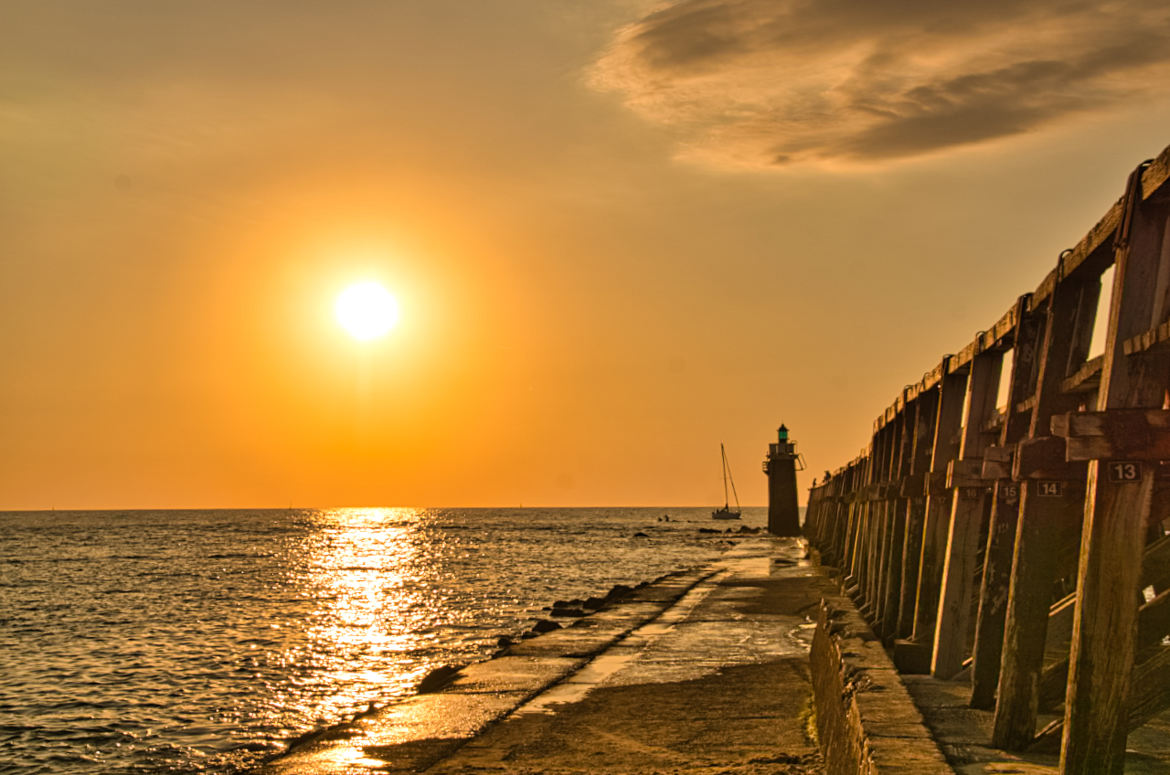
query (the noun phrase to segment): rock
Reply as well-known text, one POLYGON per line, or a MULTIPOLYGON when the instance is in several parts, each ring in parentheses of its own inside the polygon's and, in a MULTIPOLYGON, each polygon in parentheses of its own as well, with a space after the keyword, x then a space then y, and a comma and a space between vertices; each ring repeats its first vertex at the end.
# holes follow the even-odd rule
POLYGON ((564 609, 578 608, 582 606, 584 601, 580 599, 573 599, 568 601, 562 600, 558 600, 553 603, 551 610, 564 609))
POLYGON ((561 629, 561 625, 550 620, 540 619, 532 626, 532 631, 536 633, 541 634, 559 629, 561 629))
POLYGON ((585 616, 586 612, 580 608, 571 608, 563 607, 561 608, 554 608, 551 613, 551 616, 560 618, 569 617, 577 618, 585 616))
POLYGON ((496 643, 497 647, 502 648, 506 648, 510 646, 515 644, 515 640, 511 637, 507 635, 502 635, 497 638, 496 643))
POLYGON ((582 608, 590 610, 600 610, 606 603, 606 599, 594 596, 587 598, 582 604, 582 608))
POLYGON ((717 529, 700 527, 697 531, 701 534, 718 534, 721 532, 717 529))
POLYGON ((629 586, 622 584, 617 584, 612 587, 610 591, 606 595, 606 600, 611 601, 621 599, 627 597, 632 594, 634 590, 629 586))
POLYGON ((354 716, 354 720, 365 718, 374 715, 380 708, 375 702, 370 701, 366 710, 359 712, 354 716))
POLYGON ((433 670, 421 681, 417 689, 418 694, 432 693, 439 690, 451 682, 459 672, 460 668, 449 665, 444 665, 433 670))
POLYGON ((633 537, 650 537, 644 532, 639 531, 634 534, 633 533, 633 537))

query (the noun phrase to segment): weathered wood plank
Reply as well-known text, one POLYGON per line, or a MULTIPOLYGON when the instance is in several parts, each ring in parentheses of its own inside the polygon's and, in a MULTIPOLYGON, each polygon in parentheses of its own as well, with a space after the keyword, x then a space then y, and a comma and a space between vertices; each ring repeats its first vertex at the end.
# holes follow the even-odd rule
POLYGON ((1170 347, 1170 322, 1166 322, 1128 340, 1124 344, 1125 355, 1134 355, 1154 350, 1158 348, 1170 347))
POLYGON ((1009 479, 1000 479, 995 482, 992 500, 992 508, 982 577, 978 597, 979 601, 973 650, 971 707, 986 709, 994 708, 1003 640, 1004 623, 1011 572, 1011 561, 1020 501, 1020 485, 1009 479))
MULTIPOLYGON (((1004 634, 1004 625, 1020 502, 1019 484, 1011 480, 1009 463, 996 479, 981 582, 973 652, 971 707, 992 708, 995 703, 1004 634)), ((1016 304, 1013 357, 1007 400, 1007 410, 999 441, 999 449, 1009 449, 1025 436, 1031 424, 1031 413, 1019 414, 1015 408, 1026 396, 1036 393, 1039 358, 1048 310, 1028 311, 1030 296, 1022 296, 1016 304)))
MULTIPOLYGON (((1078 542, 1083 504, 1085 467, 1071 471, 1065 461, 1065 440, 1046 436, 1054 412, 1074 409, 1077 400, 1062 390, 1068 371, 1079 369, 1087 354, 1100 293, 1098 277, 1062 281, 1051 298, 1046 330, 1040 350, 1035 403, 1028 438, 1018 444, 1014 462, 1014 478, 1021 483, 1021 503, 1014 544, 992 736, 993 745, 1010 750, 1020 750, 1030 744, 1035 731, 1037 710, 1041 703, 1039 687, 1046 646, 1051 589, 1059 560, 1053 544, 1078 542)), ((1067 613, 1071 632, 1072 611, 1067 613)))
MULTIPOLYGON (((948 373, 941 384, 935 427, 923 530, 923 540, 918 584, 915 597, 915 616, 911 641, 932 646, 936 619, 953 498, 951 490, 929 486, 930 477, 944 475, 951 461, 957 458, 967 380, 967 373, 948 373)), ((942 366, 946 374, 948 359, 944 359, 942 366)))
MULTIPOLYGON (((1170 647, 1160 646, 1149 658, 1135 666, 1132 672, 1132 688, 1122 727, 1123 736, 1144 725, 1170 707, 1170 647)), ((1039 751, 1050 751, 1063 741, 1064 719, 1059 719, 1049 725, 1036 736, 1030 748, 1039 751)))
MULTIPOLYGON (((1031 295, 1028 310, 1034 310, 1047 303, 1057 286, 1070 280, 1074 274, 1097 276, 1112 263, 1113 257, 1109 242, 1114 236, 1122 214, 1122 204, 1118 200, 1074 247, 1064 252, 1057 267, 1049 272, 1031 295)), ((925 374, 922 380, 914 385, 911 392, 900 397, 875 421, 874 433, 882 427, 902 408, 901 402, 912 400, 921 393, 934 389, 946 374, 965 368, 980 351, 1011 343, 1006 335, 1014 328, 1016 311, 1014 307, 948 361, 943 361, 944 370, 935 369, 925 374)), ((1142 176, 1144 186, 1143 197, 1147 199, 1167 195, 1161 189, 1168 186, 1166 172, 1170 151, 1169 147, 1146 168, 1142 176)), ((1090 390, 1096 386, 1096 372, 1090 372, 1085 375, 1086 382, 1078 387, 1090 390)))
MULTIPOLYGON (((967 653, 973 622, 972 612, 979 541, 986 509, 986 488, 979 479, 979 487, 965 486, 972 483, 964 479, 958 480, 951 517, 931 662, 931 675, 942 678, 951 678, 960 670, 967 653)), ((992 350, 979 355, 973 360, 966 398, 967 413, 964 423, 959 463, 976 464, 981 469, 982 452, 990 441, 982 429, 985 420, 994 410, 1002 368, 1003 352, 992 350)), ((954 484, 955 466, 948 474, 954 484)))
POLYGON ((1052 418, 1052 434, 1068 438, 1066 454, 1068 460, 1130 459, 1152 461, 1170 459, 1170 411, 1159 409, 1114 409, 1107 412, 1082 412, 1057 415, 1052 418))
MULTIPOLYGON (((1051 663, 1044 668, 1039 679, 1039 708, 1054 708, 1064 701, 1069 668, 1066 647, 1065 658, 1051 663)), ((1166 537, 1146 546, 1143 555, 1141 575, 1139 585, 1143 588, 1156 585, 1170 573, 1166 564, 1170 559, 1170 537, 1166 537)), ((1046 651, 1050 650, 1055 642, 1068 643, 1071 639, 1075 601, 1075 594, 1066 597, 1052 606, 1049 613, 1046 651)), ((1156 645, 1159 623, 1167 611, 1160 606, 1165 606, 1168 601, 1162 600, 1154 604, 1148 604, 1139 609, 1138 622, 1139 631, 1138 642, 1143 648, 1156 645), (1151 617, 1144 625, 1142 620, 1151 617)), ((1063 552, 1050 550, 1045 556, 1057 557, 1063 552)))
POLYGON ((1092 393, 1098 390, 1101 377, 1101 371, 1104 361, 1104 356, 1098 356, 1086 362, 1083 366, 1065 380, 1061 386, 1061 392, 1068 393, 1092 393))
MULTIPOLYGON (((1154 481, 1154 466, 1137 464, 1134 480, 1111 481, 1106 463, 1094 460, 1090 463, 1078 579, 1078 603, 1075 612, 1061 754, 1061 775, 1120 775, 1124 764, 1126 712, 1135 647, 1135 629, 1141 562, 1154 481)), ((1167 216, 1165 204, 1154 207, 1140 204, 1140 172, 1134 172, 1127 194, 1125 213, 1118 226, 1114 286, 1097 408, 1102 411, 1120 408, 1161 408, 1166 384, 1165 362, 1150 355, 1137 359, 1125 357, 1122 343, 1166 318, 1164 304, 1153 297, 1165 256, 1162 242, 1167 216)))
POLYGON ((1133 689, 1127 711, 1127 732, 1146 724, 1155 716, 1170 707, 1170 647, 1162 646, 1150 658, 1135 666, 1132 677, 1133 689))
POLYGON ((897 637, 901 598, 901 586, 904 575, 907 513, 906 500, 901 493, 901 484, 911 471, 915 439, 914 432, 918 407, 916 402, 907 400, 896 424, 895 457, 892 461, 890 471, 892 480, 900 484, 891 494, 889 502, 890 512, 889 516, 891 529, 888 551, 888 571, 884 579, 882 618, 880 624, 881 634, 889 640, 897 637))
POLYGON ((899 610, 896 637, 905 638, 913 634, 916 597, 926 524, 926 500, 925 478, 929 473, 933 451, 933 443, 938 414, 939 388, 920 394, 916 401, 910 471, 907 477, 922 481, 922 486, 916 487, 914 493, 904 492, 906 499, 906 526, 903 553, 904 562, 900 586, 899 610))
POLYGON ((1139 608, 1137 642, 1138 661, 1150 657, 1149 650, 1159 648, 1164 637, 1170 633, 1170 590, 1165 590, 1139 608))
POLYGON ((1170 586, 1170 536, 1166 536, 1147 546, 1143 558, 1143 565, 1141 583, 1142 588, 1153 586, 1157 589, 1164 589, 1170 586))
POLYGON ((1022 551, 1029 553, 1027 563, 1014 562, 1005 627, 1005 635, 992 737, 993 745, 1010 750, 1022 750, 1031 743, 1035 728, 1037 711, 1040 704, 1039 681, 1044 656, 1052 586, 1062 553, 1053 543, 1062 540, 1073 541, 1077 536, 1075 531, 1070 535, 1067 528, 1070 519, 1082 511, 1084 482, 1062 482, 1063 490, 1058 496, 1040 493, 1052 480, 1026 480, 1021 482, 1022 506, 1028 517, 1017 524, 1016 560, 1022 551))

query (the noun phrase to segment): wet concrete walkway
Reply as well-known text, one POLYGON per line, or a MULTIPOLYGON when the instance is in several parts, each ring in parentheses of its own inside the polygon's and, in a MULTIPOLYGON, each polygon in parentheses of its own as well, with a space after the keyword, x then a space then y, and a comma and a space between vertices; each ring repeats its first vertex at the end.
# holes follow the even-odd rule
POLYGON ((665 578, 640 590, 628 601, 580 620, 576 625, 516 644, 506 655, 465 668, 449 687, 386 708, 299 747, 258 770, 265 775, 353 775, 372 772, 485 773, 740 773, 745 775, 821 773, 819 756, 806 731, 811 695, 807 657, 817 605, 832 583, 802 559, 803 547, 795 540, 755 537, 745 539, 710 567, 665 578))

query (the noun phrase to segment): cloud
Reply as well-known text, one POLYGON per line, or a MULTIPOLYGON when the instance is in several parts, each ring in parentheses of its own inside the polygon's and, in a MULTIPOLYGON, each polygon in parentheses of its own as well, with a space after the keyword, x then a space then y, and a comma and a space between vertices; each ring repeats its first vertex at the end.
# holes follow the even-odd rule
POLYGON ((767 167, 797 163, 835 164, 882 163, 1015 136, 1170 91, 1170 7, 1161 0, 1117 0, 1093 4, 1082 0, 987 0, 977 3, 941 3, 936 0, 672 0, 618 31, 590 74, 593 87, 620 93, 629 107, 650 120, 676 128, 683 140, 682 155, 724 165, 767 167))

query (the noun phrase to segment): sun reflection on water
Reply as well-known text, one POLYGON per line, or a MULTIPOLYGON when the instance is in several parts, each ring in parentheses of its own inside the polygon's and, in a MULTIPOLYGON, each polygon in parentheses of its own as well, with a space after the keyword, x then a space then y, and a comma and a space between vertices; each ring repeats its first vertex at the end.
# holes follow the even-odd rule
POLYGON ((316 713, 323 719, 352 713, 365 708, 371 701, 401 696, 418 683, 432 665, 419 661, 419 651, 435 638, 441 615, 434 603, 434 565, 426 545, 427 510, 403 508, 355 508, 318 511, 319 529, 305 539, 306 591, 317 602, 306 623, 313 675, 304 677, 322 689, 316 713))

